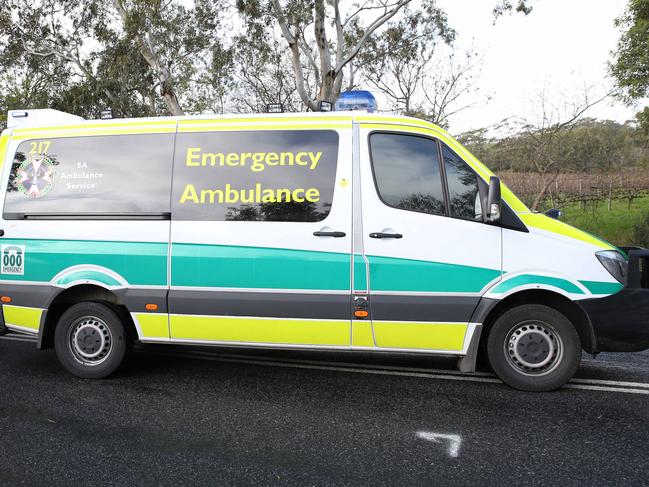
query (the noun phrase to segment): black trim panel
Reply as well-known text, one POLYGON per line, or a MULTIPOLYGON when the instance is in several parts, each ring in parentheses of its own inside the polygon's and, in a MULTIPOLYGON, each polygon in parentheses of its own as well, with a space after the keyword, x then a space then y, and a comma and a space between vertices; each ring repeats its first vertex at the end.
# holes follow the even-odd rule
POLYGON ((649 349, 649 289, 637 288, 626 288, 617 293, 607 297, 581 300, 577 302, 587 314, 593 326, 597 342, 597 351, 608 351, 631 352, 649 349))
POLYGON ((175 314, 229 316, 251 316, 285 318, 332 319, 351 320, 351 293, 338 295, 332 294, 282 293, 265 293, 240 291, 184 290, 170 290, 169 295, 169 307, 170 313, 175 314))
POLYGON ((127 308, 129 312, 143 312, 147 311, 145 307, 148 304, 158 304, 158 309, 154 312, 159 313, 167 313, 167 297, 168 289, 125 288, 127 289, 118 289, 113 291, 118 298, 122 301, 127 308))
POLYGON ((171 220, 171 212, 149 213, 138 213, 134 212, 132 213, 4 213, 3 218, 6 220, 130 220, 171 220))
POLYGON ((470 321, 474 310, 480 299, 480 296, 457 296, 447 295, 443 296, 399 295, 371 295, 370 302, 372 319, 382 321, 417 321, 440 322, 461 322, 466 323, 470 321))
POLYGON ((41 285, 37 284, 10 284, 2 283, 0 286, 0 294, 10 296, 12 300, 9 305, 46 309, 61 289, 50 285, 44 284, 41 285))
POLYGON ((496 299, 486 298, 481 298, 475 309, 473 313, 470 321, 474 323, 484 323, 487 318, 489 314, 500 300, 496 299))

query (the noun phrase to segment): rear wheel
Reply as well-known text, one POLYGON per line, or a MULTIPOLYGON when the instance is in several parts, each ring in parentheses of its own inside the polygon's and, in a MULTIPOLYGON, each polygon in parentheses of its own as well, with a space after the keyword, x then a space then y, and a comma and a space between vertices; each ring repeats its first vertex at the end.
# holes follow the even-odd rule
POLYGON ((99 379, 107 377, 117 370, 124 360, 128 346, 126 331, 122 322, 116 312, 106 305, 94 302, 88 302, 74 305, 64 312, 57 325, 55 332, 55 349, 60 362, 69 372, 78 377, 99 379))
POLYGON ((579 365, 581 357, 581 344, 578 334, 571 322, 561 313, 553 308, 541 305, 529 304, 509 309, 496 320, 490 331, 487 342, 487 354, 493 370, 505 383, 517 389, 528 391, 547 391, 559 388, 573 376, 579 365))

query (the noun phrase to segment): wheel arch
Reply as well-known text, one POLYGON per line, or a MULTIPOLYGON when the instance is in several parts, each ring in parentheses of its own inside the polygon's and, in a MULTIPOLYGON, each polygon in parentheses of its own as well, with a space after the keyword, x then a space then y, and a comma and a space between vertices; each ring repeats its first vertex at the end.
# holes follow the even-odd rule
POLYGON ((574 301, 559 293, 543 289, 528 289, 513 293, 500 300, 483 299, 476 309, 472 321, 483 323, 483 330, 481 341, 485 341, 489 335, 490 330, 496 319, 509 309, 522 304, 538 304, 548 306, 555 309, 565 315, 575 327, 581 341, 582 349, 589 353, 596 353, 597 349, 595 333, 591 322, 584 310, 574 301))
POLYGON ((54 331, 62 314, 72 305, 82 302, 99 302, 112 308, 118 315, 121 319, 127 331, 133 338, 137 338, 137 333, 135 325, 131 316, 126 306, 119 296, 111 290, 96 284, 83 283, 62 289, 59 293, 54 296, 47 308, 47 312, 39 332, 37 345, 39 349, 46 349, 54 347, 54 331))

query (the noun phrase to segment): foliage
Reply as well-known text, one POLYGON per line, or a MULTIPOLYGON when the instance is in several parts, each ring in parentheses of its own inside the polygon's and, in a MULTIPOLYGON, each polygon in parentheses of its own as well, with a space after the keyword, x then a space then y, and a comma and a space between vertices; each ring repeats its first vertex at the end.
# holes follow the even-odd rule
POLYGON ((649 248, 649 211, 643 216, 645 217, 641 219, 633 226, 632 242, 634 245, 639 246, 646 248, 649 248))
MULTIPOLYGON (((586 118, 575 123, 571 130, 563 133, 551 147, 552 158, 559 161, 563 172, 593 171, 608 172, 630 167, 642 167, 649 168, 649 148, 643 130, 631 124, 622 124, 612 121, 586 118)), ((495 171, 516 171, 523 172, 532 170, 530 162, 534 151, 534 134, 529 132, 519 132, 503 137, 491 138, 486 128, 459 135, 459 139, 474 155, 495 171)))
POLYGON ((611 73, 616 80, 624 98, 628 101, 642 98, 649 95, 649 0, 630 0, 623 16, 616 20, 616 25, 624 31, 619 40, 614 59, 610 66, 611 73))
POLYGON ((182 103, 193 104, 190 94, 207 67, 205 63, 220 45, 214 34, 218 26, 218 0, 197 0, 191 9, 179 0, 90 0, 86 2, 70 0, 1 0, 3 9, 0 18, 0 67, 4 73, 23 67, 11 77, 4 76, 2 82, 12 86, 7 90, 2 89, 1 108, 12 108, 19 100, 23 107, 30 107, 35 100, 51 102, 40 106, 54 106, 57 100, 64 110, 84 116, 95 116, 103 107, 110 106, 121 116, 153 115, 163 113, 182 114, 182 103), (38 84, 31 79, 35 74, 38 79, 38 84), (38 88, 38 93, 31 92, 30 88, 38 88), (13 91, 9 98, 6 93, 13 91))
POLYGON ((649 212, 649 195, 635 201, 630 208, 625 201, 614 201, 610 212, 605 201, 591 203, 584 209, 577 203, 566 206, 562 210, 564 214, 560 219, 569 224, 598 236, 618 246, 633 245, 643 245, 642 236, 635 229, 645 225, 647 216, 649 212))

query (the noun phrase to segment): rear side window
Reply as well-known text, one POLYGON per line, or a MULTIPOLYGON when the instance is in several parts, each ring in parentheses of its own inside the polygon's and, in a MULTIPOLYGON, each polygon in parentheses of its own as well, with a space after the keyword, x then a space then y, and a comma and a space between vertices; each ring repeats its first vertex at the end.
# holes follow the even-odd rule
POLYGON ((370 146, 373 170, 378 193, 383 202, 392 207, 402 209, 438 215, 446 215, 446 210, 437 142, 431 139, 416 136, 388 133, 375 133, 370 136, 370 146))
POLYGON ((169 213, 170 209, 171 176, 174 134, 144 134, 32 140, 21 143, 15 154, 8 183, 4 208, 4 219, 22 218, 31 214, 69 216, 91 214, 169 213))
POLYGON ((482 211, 478 183, 478 178, 476 174, 464 161, 445 145, 443 143, 442 150, 448 186, 450 214, 453 217, 464 219, 482 221, 482 211))
POLYGON ((172 216, 176 220, 253 221, 314 222, 323 220, 330 212, 334 193, 339 141, 337 132, 329 130, 261 131, 181 133, 177 137, 174 166, 172 216))

